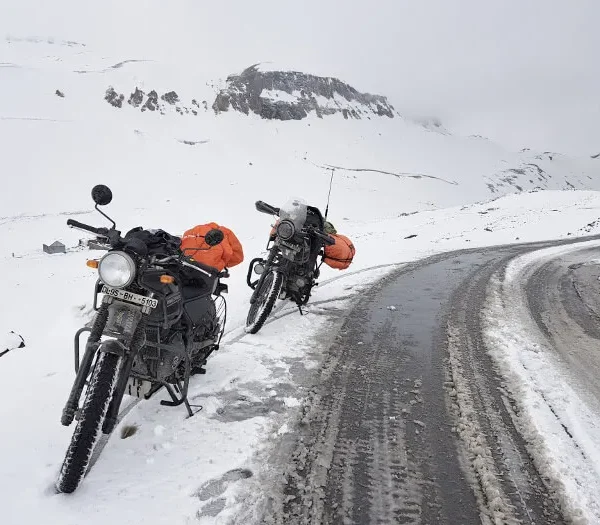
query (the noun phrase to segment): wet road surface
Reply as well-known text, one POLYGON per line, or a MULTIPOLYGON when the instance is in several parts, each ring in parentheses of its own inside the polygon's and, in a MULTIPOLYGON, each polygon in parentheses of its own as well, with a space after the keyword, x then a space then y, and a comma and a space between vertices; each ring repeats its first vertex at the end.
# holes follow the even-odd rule
MULTIPOLYGON (((513 424, 518 411, 483 344, 481 312, 491 276, 500 275, 512 258, 554 244, 541 244, 499 247, 439 255, 401 268, 365 293, 344 324, 325 360, 317 383, 310 392, 296 430, 296 441, 290 450, 261 523, 315 525, 531 523, 552 525, 565 523, 560 506, 528 455, 526 443, 513 424)), ((586 304, 576 290, 590 279, 589 268, 579 263, 590 259, 591 253, 582 251, 539 267, 527 284, 528 299, 541 328, 552 334, 555 316, 594 341, 599 337, 592 298, 586 304), (551 308, 557 293, 563 306, 557 313, 551 308)), ((569 335, 562 330, 563 345, 568 345, 569 335)), ((575 372, 579 360, 573 357, 575 372)))

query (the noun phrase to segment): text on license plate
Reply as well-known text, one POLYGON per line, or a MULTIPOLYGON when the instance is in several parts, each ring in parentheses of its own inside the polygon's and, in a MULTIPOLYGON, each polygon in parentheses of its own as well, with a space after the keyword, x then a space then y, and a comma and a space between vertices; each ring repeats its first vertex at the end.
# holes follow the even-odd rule
POLYGON ((158 300, 123 290, 119 289, 112 288, 105 285, 102 288, 101 293, 102 293, 130 302, 143 306, 146 306, 152 308, 156 308, 158 304, 158 300))

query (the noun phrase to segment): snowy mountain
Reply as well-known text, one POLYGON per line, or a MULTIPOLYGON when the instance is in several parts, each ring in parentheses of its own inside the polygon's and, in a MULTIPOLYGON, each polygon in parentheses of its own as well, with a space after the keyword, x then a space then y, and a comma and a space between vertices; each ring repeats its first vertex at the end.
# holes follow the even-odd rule
MULTIPOLYGON (((341 316, 359 293, 397 264, 450 249, 598 233, 600 158, 506 147, 484 137, 455 134, 442 119, 404 114, 393 83, 364 73, 360 63, 336 67, 335 57, 318 55, 327 46, 307 43, 313 54, 298 54, 306 37, 299 23, 278 29, 279 45, 255 40, 256 25, 274 28, 282 17, 272 1, 262 15, 245 2, 234 2, 235 9, 184 0, 173 2, 107 2, 93 9, 73 0, 48 3, 30 0, 0 9, 0 139, 4 182, 0 198, 0 268, 6 277, 0 334, 19 333, 27 345, 5 354, 0 363, 0 414, 5 423, 0 441, 0 515, 5 523, 132 523, 142 517, 152 523, 225 523, 237 515, 236 485, 253 474, 255 454, 288 433, 288 418, 302 401, 303 389, 341 316), (55 495, 51 488, 73 429, 60 427, 60 413, 73 377, 72 339, 76 329, 89 320, 95 274, 84 265, 92 254, 79 246, 82 234, 65 226, 69 216, 96 226, 105 223, 93 210, 89 192, 94 184, 108 184, 115 196, 107 210, 123 230, 139 225, 175 232, 212 220, 232 228, 243 242, 247 261, 263 251, 271 222, 253 208, 258 199, 277 205, 296 195, 324 209, 332 170, 334 174, 330 216, 337 229, 355 240, 358 256, 347 274, 324 269, 311 316, 299 317, 291 307, 280 307, 281 324, 273 323, 254 339, 244 338, 240 329, 247 313, 249 290, 245 284, 246 264, 231 270, 227 343, 209 363, 207 375, 194 382, 193 395, 204 407, 200 415, 185 421, 182 412, 160 406, 156 400, 134 407, 117 430, 78 493, 70 499, 55 495), (41 246, 58 240, 66 244, 67 254, 45 255, 41 246), (276 57, 278 67, 262 61, 276 57), (137 429, 128 436, 124 426, 137 429)), ((320 39, 332 28, 324 14, 339 15, 332 7, 323 6, 320 39)), ((296 13, 307 28, 312 17, 296 13)))
POLYGON ((351 118, 360 119, 362 114, 394 117, 394 109, 383 96, 359 92, 351 86, 335 78, 318 76, 292 71, 261 71, 255 66, 251 66, 238 75, 232 75, 227 78, 227 87, 219 92, 212 107, 216 111, 227 111, 231 106, 234 110, 247 114, 251 111, 263 118, 281 120, 300 120, 307 117, 313 111, 319 117, 341 113, 345 119, 351 118))

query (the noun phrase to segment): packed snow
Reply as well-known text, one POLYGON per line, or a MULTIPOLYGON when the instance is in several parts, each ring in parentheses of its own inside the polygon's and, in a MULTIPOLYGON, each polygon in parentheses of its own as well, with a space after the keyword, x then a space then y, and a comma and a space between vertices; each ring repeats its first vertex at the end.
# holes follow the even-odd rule
POLYGON ((529 312, 527 301, 521 284, 535 264, 548 258, 579 249, 600 246, 599 241, 591 241, 575 246, 565 246, 540 250, 513 260, 503 277, 496 276, 489 293, 489 303, 484 315, 487 321, 485 335, 487 343, 507 380, 513 396, 524 409, 524 415, 519 422, 529 442, 537 468, 551 480, 560 480, 558 492, 575 523, 600 523, 600 504, 598 497, 600 490, 600 420, 598 412, 579 394, 569 378, 564 365, 545 341, 529 312))
MULTIPOLYGON (((287 432, 330 339, 361 291, 390 271, 407 262, 447 250, 600 234, 600 159, 509 148, 482 137, 460 136, 401 117, 344 120, 340 115, 289 122, 269 121, 230 112, 215 115, 210 106, 226 78, 263 58, 232 44, 216 57, 211 50, 222 5, 207 12, 192 2, 177 2, 194 13, 188 17, 153 0, 139 23, 137 7, 111 1, 93 14, 73 0, 59 2, 70 15, 31 0, 20 4, 0 20, 0 128, 4 184, 0 199, 0 266, 5 300, 0 325, 0 371, 0 416, 4 422, 0 440, 0 516, 5 524, 53 523, 65 525, 150 522, 155 525, 185 523, 222 524, 234 521, 237 510, 236 488, 261 468, 255 455, 287 432), (206 375, 193 378, 190 402, 203 408, 189 420, 182 409, 160 406, 161 396, 131 406, 81 486, 73 496, 56 495, 53 485, 73 429, 60 426, 60 415, 73 379, 73 335, 91 317, 95 274, 84 262, 101 254, 79 246, 84 233, 66 228, 68 217, 97 226, 107 224, 92 208, 90 189, 99 182, 111 186, 115 200, 105 209, 123 231, 138 225, 177 233, 211 220, 232 228, 243 243, 247 262, 264 250, 272 220, 253 209, 257 199, 277 205, 296 195, 324 210, 331 175, 330 166, 335 166, 329 217, 339 231, 353 239, 358 252, 350 271, 340 272, 325 268, 304 317, 292 305, 281 304, 259 335, 247 336, 243 330, 250 292, 245 283, 246 263, 231 269, 227 334, 221 349, 209 361, 206 375), (175 90, 180 101, 161 112, 142 111, 126 102, 136 88, 161 94, 175 90), (103 98, 110 87, 126 96, 121 108, 113 107, 103 98), (41 246, 58 240, 66 244, 67 254, 46 255, 41 246), (162 46, 173 36, 178 47, 162 46)), ((241 21, 224 36, 231 38, 252 42, 256 29, 241 21)), ((343 67, 355 88, 371 90, 376 84, 343 67)), ((322 62, 306 73, 333 75, 322 62)), ((300 68, 310 61, 298 56, 285 67, 300 68)), ((256 9, 236 1, 239 17, 256 9)), ((274 100, 291 100, 294 96, 266 92, 274 100)))

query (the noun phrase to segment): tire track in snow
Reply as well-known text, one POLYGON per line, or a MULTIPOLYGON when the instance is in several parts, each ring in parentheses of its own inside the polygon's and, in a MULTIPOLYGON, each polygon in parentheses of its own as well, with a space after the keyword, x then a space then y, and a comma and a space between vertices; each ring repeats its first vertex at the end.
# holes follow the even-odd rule
POLYGON ((530 523, 559 524, 563 522, 558 503, 537 470, 529 455, 527 442, 519 433, 514 421, 517 410, 509 396, 501 387, 503 381, 495 371, 495 364, 488 353, 482 337, 482 308, 487 300, 487 285, 492 276, 503 269, 522 249, 513 250, 502 258, 484 263, 480 269, 459 287, 452 300, 453 308, 447 322, 450 374, 451 380, 448 387, 451 391, 458 431, 464 445, 466 460, 475 478, 476 493, 480 503, 491 519, 503 523, 530 523))
POLYGON ((351 312, 327 356, 317 383, 311 390, 305 402, 291 451, 275 468, 273 490, 259 523, 308 525, 413 523, 418 524, 511 523, 565 524, 557 494, 553 493, 552 484, 537 469, 525 437, 519 433, 521 412, 495 370, 495 364, 483 341, 481 310, 486 303, 489 280, 520 254, 559 244, 574 244, 584 239, 468 250, 440 255, 403 267, 377 284, 351 312), (286 481, 281 489, 281 475, 286 481))
MULTIPOLYGON (((409 303, 419 298, 409 279, 398 287, 394 281, 419 265, 411 265, 384 280, 370 292, 351 314, 331 349, 319 383, 311 392, 299 430, 299 440, 291 455, 290 466, 284 472, 286 482, 279 502, 274 498, 262 521, 266 523, 306 524, 463 523, 478 522, 479 514, 469 484, 460 471, 456 455, 439 452, 454 448, 449 422, 437 422, 447 431, 440 434, 425 414, 431 410, 422 403, 420 390, 431 352, 420 353, 403 329, 403 321, 419 324, 419 320, 411 316, 413 305, 408 304, 406 309, 390 310, 380 305, 396 304, 400 295, 409 303), (451 499, 464 502, 470 499, 472 504, 458 507, 452 504, 451 499)), ((436 374, 443 399, 443 381, 440 367, 436 374)))
MULTIPOLYGON (((323 281, 319 284, 319 288, 323 288, 341 279, 347 279, 354 276, 369 272, 387 268, 396 268, 407 263, 388 263, 365 268, 333 277, 323 281)), ((291 314, 298 313, 298 306, 290 306, 290 301, 284 300, 275 305, 271 314, 265 323, 265 326, 291 314)), ((239 341, 248 335, 244 330, 244 324, 241 324, 228 330, 224 333, 222 345, 231 345, 239 341)), ((355 294, 349 294, 346 296, 340 296, 329 299, 318 301, 311 301, 307 304, 308 308, 352 298, 355 294)))

